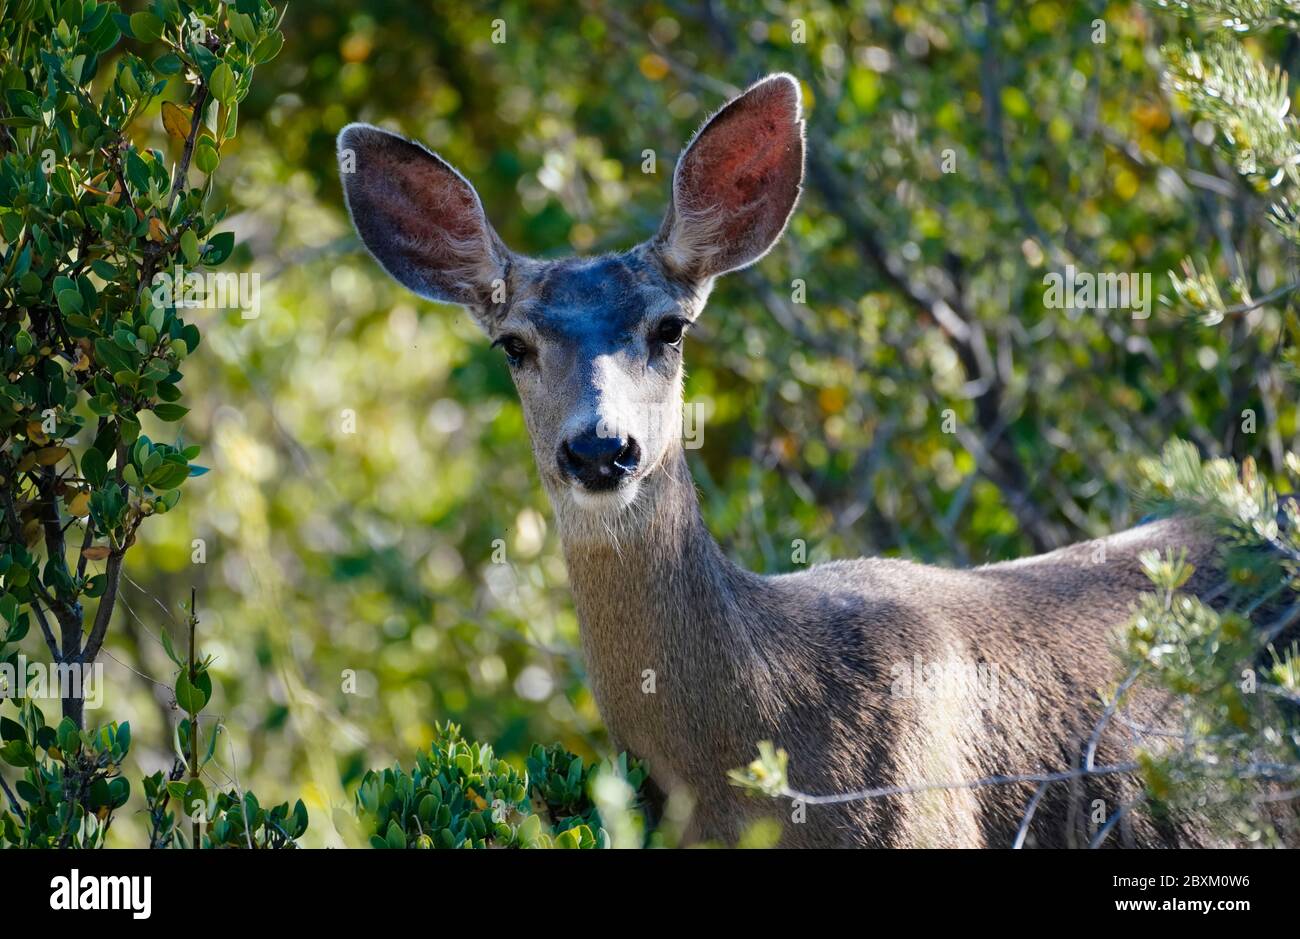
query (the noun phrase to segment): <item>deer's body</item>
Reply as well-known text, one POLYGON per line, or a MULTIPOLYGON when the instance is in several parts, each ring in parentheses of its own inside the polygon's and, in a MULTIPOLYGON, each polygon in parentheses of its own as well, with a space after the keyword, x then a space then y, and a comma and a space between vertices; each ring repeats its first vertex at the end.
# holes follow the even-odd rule
MULTIPOLYGON (((677 469, 646 494, 650 522, 612 541, 591 541, 561 529, 595 696, 616 742, 645 759, 662 789, 686 788, 694 795, 693 836, 733 844, 746 825, 765 815, 784 821, 784 843, 793 846, 1011 846, 1035 786, 1022 784, 946 790, 838 805, 809 805, 803 823, 792 823, 790 804, 757 799, 727 783, 727 771, 753 760, 755 740, 771 740, 789 752, 792 787, 814 795, 1078 768, 1102 709, 1097 701, 1120 681, 1112 648, 1114 627, 1128 619, 1134 602, 1150 585, 1136 559, 1142 550, 1182 544, 1209 571, 1208 541, 1179 521, 1156 521, 1106 539, 1105 551, 1088 542, 1026 560, 956 571, 883 558, 833 562, 796 573, 763 578, 728 561, 706 530, 679 450, 677 469), (996 701, 987 698, 988 685, 934 695, 899 685, 921 666, 976 667, 983 662, 996 683, 996 701), (653 673, 654 693, 645 693, 647 669, 653 673)), ((1072 794, 1069 782, 1055 783, 1035 814, 1029 844, 1086 844, 1091 797, 1116 808, 1129 779, 1105 777, 1072 794)), ((1155 829, 1137 819, 1116 844, 1188 844, 1189 832, 1155 829)), ((1103 732, 1097 767, 1128 759, 1124 725, 1116 721, 1103 732)), ((1126 718, 1159 721, 1159 704, 1140 700, 1127 707, 1126 718)))
MULTIPOLYGON (((680 440, 682 333, 702 313, 715 277, 757 261, 779 237, 797 201, 804 164, 798 84, 788 76, 771 76, 732 102, 707 123, 677 162, 670 208, 658 236, 624 254, 588 260, 536 261, 510 253, 492 229, 471 186, 447 164, 417 144, 364 124, 346 127, 338 140, 349 208, 364 242, 394 277, 425 297, 462 304, 506 354, 522 401, 539 473, 556 509, 595 696, 615 742, 646 761, 661 790, 687 789, 694 800, 691 835, 730 844, 760 816, 781 818, 786 845, 1010 845, 1035 785, 943 789, 829 805, 808 805, 800 822, 788 802, 759 799, 729 786, 726 772, 752 761, 758 741, 770 740, 789 753, 792 787, 812 796, 1077 768, 1102 708, 1096 702, 1119 682, 1109 636, 1148 585, 1136 558, 1143 549, 1182 545, 1206 577, 1208 543, 1173 521, 1149 524, 1109 538, 1103 552, 1088 544, 1017 562, 958 572, 884 559, 825 564, 797 574, 762 578, 727 561, 701 520, 680 440), (935 667, 985 671, 984 683, 905 683, 935 667)), ((1039 804, 1030 844, 1077 844, 1094 794, 1113 812, 1124 802, 1124 777, 1090 778, 1087 789, 1054 784, 1039 804)), ((1118 843, 1189 843, 1190 834, 1125 820, 1118 843)), ((1127 730, 1112 721, 1096 754, 1097 766, 1122 760, 1127 730)), ((1159 703, 1139 700, 1129 716, 1159 726, 1159 703)))

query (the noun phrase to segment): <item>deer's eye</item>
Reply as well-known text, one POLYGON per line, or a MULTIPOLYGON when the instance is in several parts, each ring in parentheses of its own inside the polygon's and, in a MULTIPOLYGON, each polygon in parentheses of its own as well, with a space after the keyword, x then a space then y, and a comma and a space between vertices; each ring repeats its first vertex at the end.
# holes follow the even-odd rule
POLYGON ((502 348, 510 365, 515 366, 519 365, 529 352, 530 348, 526 342, 517 336, 513 335, 506 335, 497 339, 493 344, 502 348))
POLYGON ((688 322, 684 319, 677 317, 670 317, 660 322, 654 329, 652 338, 656 341, 666 345, 675 346, 682 340, 688 322))

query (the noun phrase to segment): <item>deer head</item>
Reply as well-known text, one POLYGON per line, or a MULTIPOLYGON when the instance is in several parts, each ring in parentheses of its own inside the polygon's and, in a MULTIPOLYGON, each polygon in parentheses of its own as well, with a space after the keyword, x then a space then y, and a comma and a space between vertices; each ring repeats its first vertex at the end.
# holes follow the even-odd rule
POLYGON ((349 124, 338 138, 344 192, 353 221, 365 245, 393 278, 424 298, 463 305, 506 358, 520 396, 539 472, 561 518, 599 518, 598 531, 629 509, 680 449, 682 421, 682 339, 701 312, 716 277, 761 259, 781 235, 799 195, 803 170, 803 126, 799 85, 790 75, 776 74, 759 81, 713 116, 691 141, 675 167, 669 210, 657 235, 627 252, 590 259, 534 260, 512 253, 492 229, 476 191, 454 168, 421 145, 367 124, 349 124))

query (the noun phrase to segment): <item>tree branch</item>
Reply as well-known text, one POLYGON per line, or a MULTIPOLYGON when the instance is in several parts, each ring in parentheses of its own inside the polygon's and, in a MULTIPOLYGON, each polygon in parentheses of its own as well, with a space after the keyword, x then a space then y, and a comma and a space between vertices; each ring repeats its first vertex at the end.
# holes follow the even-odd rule
POLYGON ((60 662, 60 653, 59 648, 39 599, 33 599, 30 605, 35 613, 38 622, 46 643, 54 662, 60 662))
MULTIPOLYGON (((104 591, 100 598, 91 632, 80 657, 81 662, 87 664, 94 662, 103 644, 110 620, 115 607, 126 546, 130 539, 130 535, 121 545, 111 550, 105 566, 106 584, 104 591)), ((138 518, 129 532, 133 535, 140 522, 138 518)))
POLYGON ((1048 785, 1048 781, 1043 781, 1039 785, 1027 806, 1012 846, 1013 849, 1022 849, 1027 836, 1029 827, 1040 801, 1045 793, 1048 785))
POLYGON ((0 787, 9 800, 14 811, 21 817, 24 815, 21 805, 10 788, 6 780, 0 774, 0 787))

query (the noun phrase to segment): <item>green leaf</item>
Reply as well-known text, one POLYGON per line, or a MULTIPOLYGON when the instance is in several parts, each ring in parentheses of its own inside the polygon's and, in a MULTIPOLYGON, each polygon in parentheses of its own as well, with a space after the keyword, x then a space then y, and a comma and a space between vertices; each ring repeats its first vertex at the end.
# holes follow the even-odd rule
POLYGON ((293 810, 292 817, 293 821, 292 826, 288 829, 289 833, 292 837, 297 838, 306 832, 309 822, 308 812, 304 803, 300 799, 295 802, 293 810))
POLYGON ((530 845, 535 844, 540 837, 541 829, 541 817, 535 814, 528 816, 520 826, 518 831, 520 840, 525 844, 530 845))
POLYGON ((193 683, 189 680, 188 669, 182 668, 175 685, 175 691, 177 703, 180 708, 190 714, 196 714, 201 711, 211 697, 212 689, 212 683, 209 674, 205 671, 199 671, 193 683))
POLYGON ((129 799, 130 793, 130 784, 128 779, 124 777, 118 777, 109 781, 110 795, 110 807, 115 809, 125 805, 129 799))
POLYGON ((103 778, 99 778, 92 783, 89 794, 88 803, 90 808, 94 809, 104 806, 111 806, 112 798, 112 793, 107 780, 103 778))
POLYGON ((161 37, 164 27, 162 20, 152 13, 146 12, 141 12, 130 15, 129 21, 132 33, 136 39, 144 43, 154 43, 161 37))
POLYGON ((59 292, 57 299, 60 311, 66 315, 71 315, 81 313, 83 309, 83 301, 81 295, 77 290, 70 289, 66 289, 59 292))
POLYGON ((253 58, 257 64, 263 64, 275 58, 283 47, 284 41, 283 34, 277 30, 263 38, 254 49, 253 58))
POLYGON ((24 779, 16 781, 15 788, 18 795, 25 801, 32 805, 40 804, 43 801, 39 790, 28 781, 24 779))
POLYGON ((153 62, 153 69, 161 75, 172 75, 180 72, 182 65, 181 59, 174 53, 166 53, 153 62))
POLYGON ((427 827, 432 820, 434 812, 437 807, 437 801, 432 794, 427 794, 421 801, 417 810, 417 815, 421 822, 427 827))
POLYGON ((180 247, 187 263, 191 266, 197 266, 200 262, 200 254, 199 245, 197 237, 192 229, 186 229, 180 239, 180 247))
POLYGON ((213 69, 209 82, 210 89, 215 98, 222 102, 229 103, 234 96, 236 84, 233 72, 228 64, 222 62, 213 69))
POLYGON ((147 484, 157 490, 168 490, 176 488, 190 475, 190 469, 186 464, 167 463, 149 474, 147 484))
POLYGON ((111 340, 101 338, 95 340, 94 345, 96 357, 100 363, 115 373, 119 371, 133 371, 133 364, 122 350, 115 345, 111 340))
POLYGON ((206 787, 200 779, 191 779, 186 783, 181 800, 182 810, 186 816, 192 816, 201 808, 206 813, 207 795, 206 787))
POLYGON ((172 422, 177 421, 184 417, 188 412, 188 408, 177 404, 169 403, 161 403, 153 406, 153 411, 156 416, 163 421, 172 422))
MULTIPOLYGON (((194 159, 197 168, 202 172, 209 175, 216 171, 220 163, 220 158, 216 149, 209 140, 205 138, 199 142, 195 150, 194 159)), ((191 264, 198 264, 196 260, 191 264)))
POLYGON ((76 724, 69 717, 64 717, 60 722, 56 730, 59 748, 66 758, 75 755, 80 749, 80 732, 76 724))
POLYGON ((118 73, 118 83, 123 91, 131 98, 138 98, 142 93, 135 71, 129 63, 123 63, 118 73))
POLYGON ((569 829, 556 836, 555 844, 557 848, 566 849, 577 849, 581 847, 581 837, 579 831, 575 829, 569 829))
POLYGON ((228 11, 228 20, 231 33, 237 38, 247 43, 254 43, 257 38, 257 31, 250 16, 236 11, 228 11))
POLYGON ((214 266, 220 265, 229 257, 233 250, 235 243, 235 236, 233 232, 222 232, 211 236, 205 248, 205 263, 214 266))
POLYGON ((161 641, 165 652, 170 659, 179 667, 183 667, 184 663, 177 653, 166 628, 161 628, 160 633, 161 641))
POLYGON ((0 758, 14 767, 27 768, 36 765, 36 760, 32 748, 25 739, 8 741, 0 749, 0 758))
POLYGON ((89 484, 97 488, 103 485, 107 478, 107 462, 103 454, 96 449, 92 447, 83 454, 81 460, 81 470, 83 477, 89 484))

